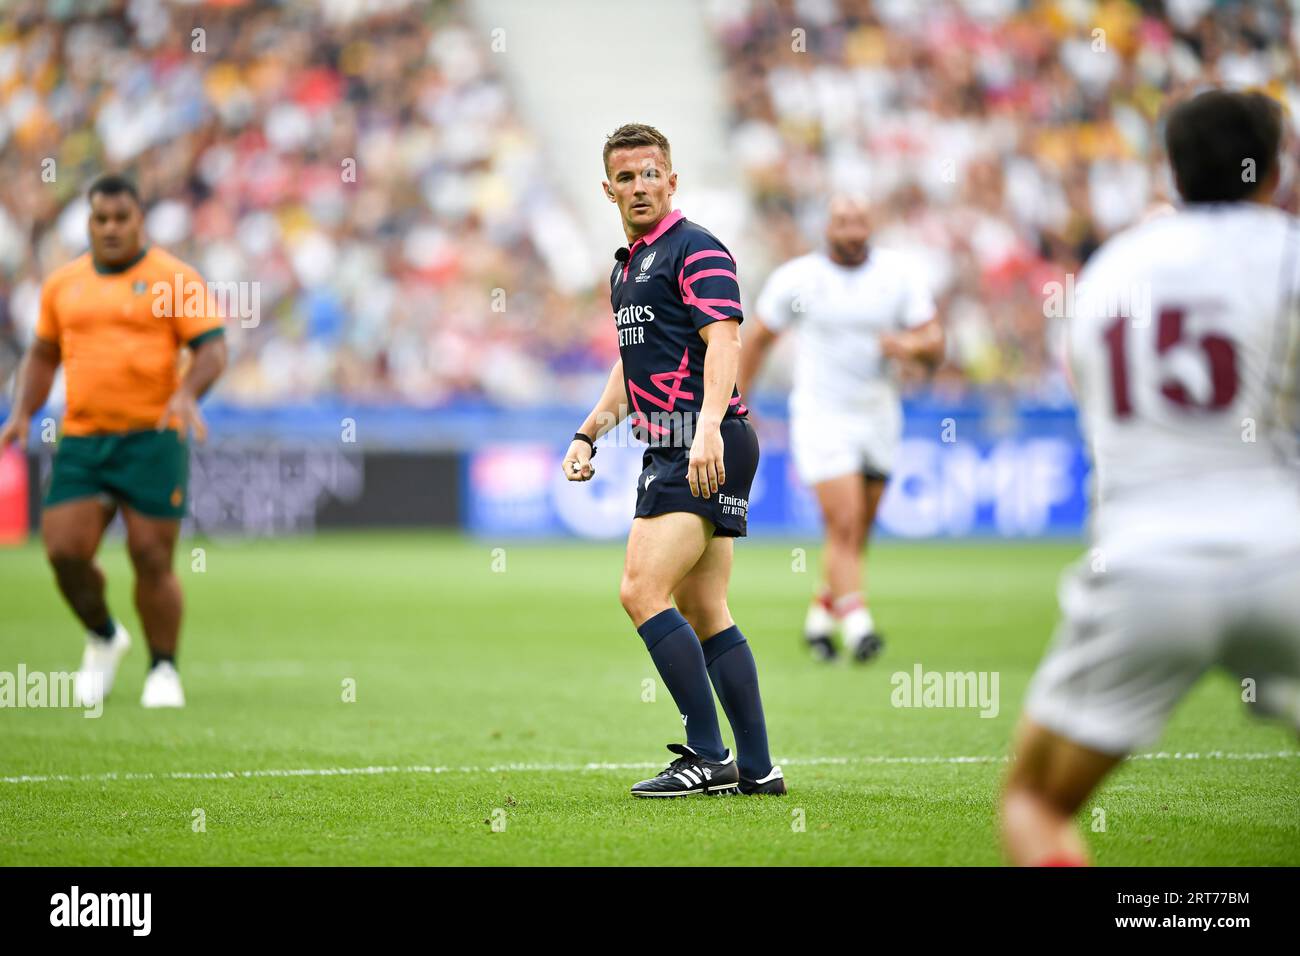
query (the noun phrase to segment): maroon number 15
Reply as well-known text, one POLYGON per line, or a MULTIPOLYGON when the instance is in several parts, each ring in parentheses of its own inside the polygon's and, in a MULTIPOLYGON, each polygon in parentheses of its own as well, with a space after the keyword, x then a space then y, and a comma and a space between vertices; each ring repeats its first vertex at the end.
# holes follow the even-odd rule
MULTIPOLYGON (((1189 410, 1215 411, 1227 407, 1235 398, 1239 383, 1235 348, 1231 340, 1220 334, 1208 333, 1200 337, 1198 344, 1208 363, 1212 388, 1210 398, 1204 402, 1195 401, 1185 384, 1171 374, 1163 378, 1160 387, 1161 394, 1174 405, 1189 410)), ((1114 413, 1117 418, 1128 418, 1133 410, 1129 381, 1128 336, 1126 331, 1131 323, 1130 318, 1121 316, 1106 326, 1103 336, 1109 355, 1114 413)), ((1186 311, 1176 308, 1166 308, 1159 313, 1156 331, 1155 351, 1158 356, 1184 341, 1186 311)))

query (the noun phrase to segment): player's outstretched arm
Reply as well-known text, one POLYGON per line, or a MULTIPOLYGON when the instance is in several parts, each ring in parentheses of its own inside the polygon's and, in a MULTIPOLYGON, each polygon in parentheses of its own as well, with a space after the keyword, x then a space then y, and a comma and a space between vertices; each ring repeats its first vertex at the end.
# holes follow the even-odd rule
POLYGON ((183 438, 192 430, 196 439, 201 442, 205 440, 207 435, 206 424, 198 408, 198 401, 212 386, 225 368, 228 354, 226 342, 223 335, 216 335, 200 343, 194 351, 192 363, 180 386, 170 400, 158 424, 159 430, 165 429, 173 419, 180 419, 179 431, 183 438))
MULTIPOLYGON (((612 368, 602 395, 578 431, 594 441, 617 425, 627 416, 626 388, 623 381, 623 364, 620 358, 612 368)), ((590 459, 594 453, 594 447, 583 440, 574 438, 561 464, 566 478, 571 481, 588 481, 595 473, 590 459)))
POLYGON ((699 330, 707 345, 703 372, 704 394, 688 461, 687 477, 692 495, 707 498, 725 484, 724 449, 720 427, 733 393, 740 364, 741 348, 739 321, 724 319, 707 324, 699 330))
POLYGON ((745 345, 741 352, 739 370, 736 385, 742 396, 750 394, 750 388, 762 366, 768 352, 780 335, 757 317, 751 319, 744 334, 745 345))
POLYGON ((10 444, 16 442, 20 448, 26 448, 31 419, 46 402, 61 360, 61 350, 59 344, 37 337, 25 356, 19 373, 14 406, 8 419, 0 429, 0 452, 10 444))

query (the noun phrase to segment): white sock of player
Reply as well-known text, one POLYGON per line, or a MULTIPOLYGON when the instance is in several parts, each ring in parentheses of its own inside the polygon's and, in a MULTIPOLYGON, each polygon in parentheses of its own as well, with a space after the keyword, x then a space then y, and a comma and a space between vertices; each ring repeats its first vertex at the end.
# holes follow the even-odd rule
POLYGON ((805 620, 804 631, 805 636, 808 640, 829 637, 833 634, 836 622, 831 609, 832 605, 830 588, 823 588, 813 599, 808 608, 805 620))
POLYGON ((867 636, 875 631, 873 619, 860 591, 836 599, 833 606, 834 614, 839 623, 843 640, 847 649, 852 650, 867 636))

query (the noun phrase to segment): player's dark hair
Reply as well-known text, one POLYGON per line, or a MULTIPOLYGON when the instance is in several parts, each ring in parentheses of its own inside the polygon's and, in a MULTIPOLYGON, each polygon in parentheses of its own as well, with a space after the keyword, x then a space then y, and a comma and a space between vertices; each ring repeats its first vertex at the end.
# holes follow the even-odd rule
POLYGON ((670 142, 659 130, 646 124, 632 123, 618 127, 606 140, 603 150, 603 161, 607 176, 609 171, 608 163, 611 152, 617 149, 657 146, 663 151, 668 169, 672 167, 670 142))
POLYGON ((1277 165, 1282 136, 1282 111, 1279 103, 1264 94, 1209 90, 1179 104, 1167 115, 1165 143, 1179 192, 1186 203, 1232 202, 1246 199, 1272 174, 1277 165))
POLYGON ((87 198, 92 200, 95 195, 100 194, 111 196, 126 194, 130 196, 137 206, 141 205, 139 194, 135 184, 123 174, 109 173, 100 176, 94 180, 87 193, 87 198))

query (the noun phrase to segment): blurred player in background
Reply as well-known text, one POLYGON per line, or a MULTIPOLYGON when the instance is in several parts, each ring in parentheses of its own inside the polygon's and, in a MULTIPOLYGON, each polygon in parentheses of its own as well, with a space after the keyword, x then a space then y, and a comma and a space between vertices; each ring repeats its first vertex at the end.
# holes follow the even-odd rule
POLYGON ((1269 204, 1279 181, 1282 110, 1265 95, 1209 91, 1177 106, 1168 117, 1165 142, 1184 208, 1134 227, 1107 242, 1083 271, 1067 337, 1080 414, 1095 466, 1093 550, 1063 579, 1061 628, 1031 685, 1002 804, 1002 830, 1011 861, 1023 865, 1082 865, 1087 857, 1072 818, 1103 778, 1126 754, 1156 741, 1173 707, 1208 668, 1220 666, 1254 689, 1253 709, 1300 727, 1300 475, 1294 464, 1296 308, 1300 279, 1300 223, 1269 204))
POLYGON ((0 430, 0 452, 12 442, 26 446, 32 418, 46 401, 60 363, 64 369, 67 399, 63 428, 42 513, 42 538, 61 593, 87 631, 87 642, 75 685, 83 704, 92 705, 110 692, 120 660, 130 647, 130 636, 106 605, 104 576, 94 559, 103 534, 120 505, 135 577, 135 603, 151 653, 151 665, 140 700, 144 707, 183 707, 184 695, 175 661, 182 609, 181 587, 172 569, 174 549, 186 506, 189 430, 202 440, 206 429, 196 404, 226 366, 226 347, 220 318, 212 312, 202 280, 189 266, 158 248, 144 246, 142 209, 134 184, 121 176, 105 175, 90 187, 90 251, 52 273, 44 283, 34 341, 24 360, 11 417, 0 430), (187 345, 193 354, 187 372, 180 376, 180 350, 187 345))
POLYGON ((901 437, 902 413, 890 361, 938 363, 944 352, 944 335, 931 295, 915 268, 902 253, 871 246, 869 210, 864 199, 843 194, 830 200, 825 249, 789 261, 774 271, 761 292, 741 364, 740 389, 748 390, 773 342, 787 329, 796 330, 797 354, 789 404, 792 453, 800 479, 816 493, 825 529, 824 582, 807 611, 804 637, 817 658, 830 661, 838 654, 832 636, 837 624, 847 651, 858 661, 869 661, 883 647, 862 589, 862 557, 901 437))
POLYGON ((621 353, 601 397, 574 438, 562 462, 566 479, 589 480, 595 441, 630 413, 633 433, 647 444, 619 596, 681 713, 688 743, 668 745, 677 758, 661 773, 632 787, 637 797, 673 797, 705 793, 784 794, 782 769, 772 765, 754 657, 726 604, 735 538, 747 534, 748 499, 759 456, 758 442, 736 387, 742 315, 734 259, 713 235, 671 208, 677 180, 667 139, 653 127, 631 123, 614 132, 604 146, 606 197, 618 206, 630 248, 619 249, 609 285, 621 353), (732 756, 723 743, 714 701, 714 688, 732 726, 739 756, 732 756))

